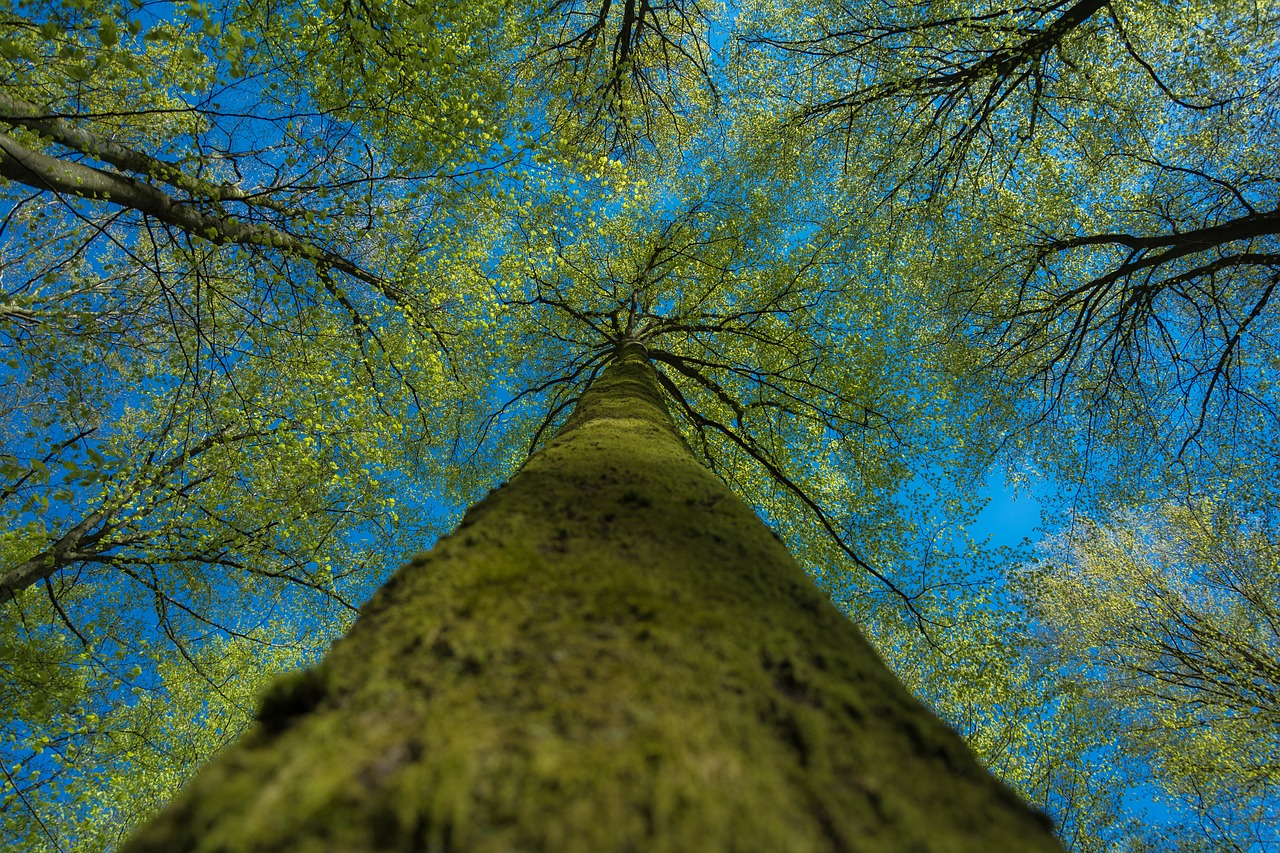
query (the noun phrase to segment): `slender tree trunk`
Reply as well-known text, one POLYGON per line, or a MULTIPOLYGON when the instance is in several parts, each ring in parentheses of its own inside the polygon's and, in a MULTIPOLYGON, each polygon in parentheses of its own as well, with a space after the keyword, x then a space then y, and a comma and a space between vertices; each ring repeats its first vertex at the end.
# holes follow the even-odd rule
POLYGON ((281 680, 265 697, 258 727, 209 766, 163 814, 134 838, 127 851, 672 851, 1058 851, 1046 822, 982 769, 960 739, 906 693, 851 624, 829 605, 763 523, 693 456, 673 426, 642 347, 629 344, 583 398, 562 432, 509 482, 470 510, 456 532, 400 570, 364 609, 359 622, 315 670, 281 680))

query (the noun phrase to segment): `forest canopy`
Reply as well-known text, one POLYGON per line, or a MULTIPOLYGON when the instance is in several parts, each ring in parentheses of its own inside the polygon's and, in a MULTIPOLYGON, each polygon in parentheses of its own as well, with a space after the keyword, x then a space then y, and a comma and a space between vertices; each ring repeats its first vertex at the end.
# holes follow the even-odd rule
POLYGON ((677 425, 700 460, 754 508, 910 687, 961 732, 993 771, 1053 817, 1067 849, 1272 849, 1279 844, 1277 724, 1280 299, 1280 6, 1222 0, 935 4, 557 0, 536 3, 0 1, 0 634, 3 839, 21 850, 109 849, 252 721, 258 688, 274 673, 313 662, 379 584, 547 440, 622 342, 644 344, 677 425), (1042 497, 1051 534, 1037 549, 992 547, 977 521, 995 474, 1042 497))

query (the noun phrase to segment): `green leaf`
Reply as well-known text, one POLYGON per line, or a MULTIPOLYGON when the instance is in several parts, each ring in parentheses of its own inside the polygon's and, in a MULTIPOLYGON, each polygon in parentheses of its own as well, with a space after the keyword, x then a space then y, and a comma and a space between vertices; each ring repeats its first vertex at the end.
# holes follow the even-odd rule
POLYGON ((116 23, 113 19, 104 17, 100 20, 98 31, 99 38, 104 47, 111 48, 115 47, 119 41, 119 35, 116 23))

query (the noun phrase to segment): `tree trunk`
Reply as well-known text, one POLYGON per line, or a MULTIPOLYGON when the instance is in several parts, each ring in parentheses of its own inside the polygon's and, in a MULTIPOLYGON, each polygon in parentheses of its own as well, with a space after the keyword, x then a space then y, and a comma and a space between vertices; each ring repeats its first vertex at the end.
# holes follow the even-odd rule
POLYGON ((906 693, 850 623, 823 598, 764 523, 692 455, 672 424, 643 348, 629 344, 583 397, 564 429, 511 480, 470 510, 455 532, 399 571, 363 610, 359 622, 316 669, 283 679, 266 694, 256 729, 209 765, 168 809, 134 838, 126 851, 673 851, 1059 851, 1046 822, 982 769, 962 741, 906 693))

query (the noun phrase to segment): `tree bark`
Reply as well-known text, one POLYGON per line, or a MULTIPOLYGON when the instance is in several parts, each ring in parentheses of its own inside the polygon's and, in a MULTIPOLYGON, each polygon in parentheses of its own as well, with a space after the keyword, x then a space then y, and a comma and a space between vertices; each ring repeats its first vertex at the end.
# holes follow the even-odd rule
POLYGON ((826 601, 767 527, 690 452, 673 425, 642 346, 630 344, 584 395, 564 429, 511 480, 469 511, 455 532, 396 573, 317 668, 282 679, 265 696, 255 730, 205 768, 180 797, 126 846, 125 851, 668 851, 1057 851, 1048 823, 986 772, 960 740, 901 687, 853 626, 826 601))

